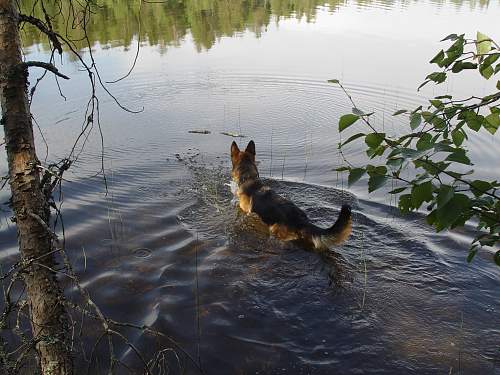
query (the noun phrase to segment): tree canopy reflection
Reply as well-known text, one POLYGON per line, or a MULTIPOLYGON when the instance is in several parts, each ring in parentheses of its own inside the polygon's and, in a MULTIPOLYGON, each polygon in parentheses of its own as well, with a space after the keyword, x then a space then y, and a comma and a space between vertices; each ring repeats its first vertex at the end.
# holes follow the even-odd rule
MULTIPOLYGON (((159 46, 161 51, 165 51, 169 46, 177 46, 190 34, 198 51, 211 48, 220 37, 231 37, 247 31, 253 32, 259 38, 271 22, 279 23, 281 19, 294 18, 309 22, 314 20, 319 9, 335 12, 338 8, 348 4, 346 0, 327 1, 323 0, 165 0, 157 2, 142 2, 138 0, 98 0, 93 5, 94 13, 89 20, 81 19, 80 23, 65 21, 73 18, 69 14, 83 14, 82 10, 75 1, 64 2, 61 8, 54 2, 43 2, 47 12, 51 15, 62 13, 64 17, 54 17, 52 22, 55 29, 62 34, 70 36, 81 49, 97 43, 103 47, 124 46, 128 49, 138 35, 144 43, 159 46), (87 36, 87 41, 83 27, 86 22, 87 36)), ((46 51, 51 48, 34 28, 27 26, 22 33, 24 47, 29 47, 39 43, 46 51)), ((404 6, 416 0, 358 0, 353 3, 360 7, 377 6, 381 7, 404 6)), ((449 3, 457 6, 488 7, 488 0, 433 0, 439 4, 449 3)), ((37 0, 20 0, 24 14, 33 14, 41 18, 41 9, 37 0)))

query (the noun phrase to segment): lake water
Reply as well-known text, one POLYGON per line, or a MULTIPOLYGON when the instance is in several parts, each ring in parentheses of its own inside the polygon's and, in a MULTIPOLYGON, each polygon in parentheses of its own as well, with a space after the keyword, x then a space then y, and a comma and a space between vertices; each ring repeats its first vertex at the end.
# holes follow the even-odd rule
MULTIPOLYGON (((390 115, 398 108, 415 108, 428 97, 447 90, 461 96, 488 93, 493 84, 469 75, 453 78, 442 88, 429 86, 417 94, 416 88, 433 68, 427 63, 444 45, 438 41, 450 33, 465 33, 472 38, 478 30, 500 41, 500 1, 238 1, 172 1, 149 3, 105 0, 92 19, 89 34, 95 61, 103 81, 113 81, 128 73, 140 44, 137 63, 128 78, 106 86, 124 107, 142 112, 135 114, 121 110, 102 89, 98 89, 103 147, 97 125, 77 148, 78 160, 65 177, 62 209, 65 227, 66 245, 83 285, 108 316, 115 320, 149 325, 175 339, 200 364, 206 374, 500 374, 500 269, 493 264, 490 251, 481 251, 470 265, 465 260, 473 229, 435 235, 418 214, 399 217, 392 198, 382 193, 369 197, 362 183, 348 190, 345 177, 331 170, 344 164, 338 152, 338 118, 352 109, 347 97, 327 79, 340 78, 362 110, 375 111, 374 123, 389 132, 399 132, 409 125, 390 115), (220 132, 246 135, 236 140, 243 146, 251 139, 256 142, 260 173, 274 188, 297 203, 316 222, 325 226, 334 220, 342 202, 354 207, 354 233, 347 243, 336 250, 337 256, 323 257, 269 238, 256 229, 256 223, 240 214, 231 202, 229 149, 232 139, 220 132), (107 193, 100 170, 102 160, 107 180, 107 193), (211 134, 192 134, 189 130, 207 130, 211 134)), ((31 107, 41 130, 36 132, 39 155, 49 163, 69 155, 76 137, 81 133, 90 89, 87 76, 72 55, 66 53, 55 61, 72 80, 59 82, 63 98, 53 77, 48 76, 39 84, 31 107), (49 146, 47 154, 40 132, 49 146)), ((498 138, 485 132, 471 138, 471 154, 478 175, 488 179, 500 178, 498 138)), ((17 260, 15 231, 5 205, 0 232, 0 260, 5 266, 17 260)), ((27 59, 48 60, 50 50, 33 30, 25 29, 23 37, 27 59)), ((130 330, 130 341, 150 358, 157 351, 151 338, 130 330)), ((141 365, 133 352, 117 342, 118 358, 132 368, 141 365)), ((364 150, 351 146, 344 155, 354 163, 363 161, 364 150)), ((177 353, 189 373, 199 373, 179 349, 177 353)), ((177 360, 172 353, 164 353, 174 374, 177 360)), ((4 152, 0 156, 0 174, 7 170, 4 152)), ((41 72, 31 71, 32 84, 41 72)))

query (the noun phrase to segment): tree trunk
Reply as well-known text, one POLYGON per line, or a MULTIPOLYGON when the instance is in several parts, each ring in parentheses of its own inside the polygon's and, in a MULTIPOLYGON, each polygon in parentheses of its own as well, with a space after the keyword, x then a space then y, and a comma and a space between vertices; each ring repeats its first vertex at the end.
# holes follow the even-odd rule
POLYGON ((22 64, 18 24, 18 14, 15 0, 0 0, 0 96, 9 170, 10 183, 12 194, 12 206, 15 217, 21 260, 24 265, 32 262, 23 274, 30 310, 33 337, 36 342, 36 350, 41 371, 45 375, 64 375, 73 373, 69 336, 69 323, 68 316, 63 304, 63 296, 54 271, 55 261, 52 251, 54 247, 52 235, 48 228, 50 212, 48 204, 40 185, 39 164, 35 150, 33 131, 27 96, 27 68, 22 64))

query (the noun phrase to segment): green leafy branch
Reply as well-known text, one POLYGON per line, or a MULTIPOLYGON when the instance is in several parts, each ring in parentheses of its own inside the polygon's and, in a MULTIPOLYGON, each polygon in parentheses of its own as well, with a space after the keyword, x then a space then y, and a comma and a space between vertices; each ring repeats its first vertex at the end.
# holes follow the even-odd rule
MULTIPOLYGON (((402 212, 415 211, 425 206, 427 212, 427 222, 435 227, 437 232, 462 226, 470 220, 477 223, 478 233, 471 244, 468 261, 472 260, 480 247, 497 245, 500 241, 500 182, 475 179, 466 144, 470 134, 484 129, 494 136, 500 126, 500 80, 496 84, 496 91, 481 97, 473 95, 467 98, 455 98, 451 95, 441 95, 430 99, 427 107, 420 106, 412 110, 402 109, 395 112, 394 116, 407 116, 410 130, 401 135, 394 136, 378 131, 371 121, 372 114, 362 111, 339 81, 334 79, 327 82, 339 85, 353 105, 352 113, 344 115, 339 119, 339 133, 343 132, 355 124, 362 123, 364 129, 339 143, 339 149, 347 166, 336 168, 340 172, 348 172, 349 187, 368 174, 368 189, 370 193, 384 186, 389 181, 393 181, 397 187, 388 193, 399 195, 398 206, 402 212), (379 165, 369 164, 357 167, 353 165, 346 159, 342 150, 347 144, 364 139, 367 158, 383 161, 379 165), (403 177, 402 172, 411 168, 415 172, 413 177, 403 177)), ((484 79, 489 80, 500 72, 500 46, 486 35, 478 32, 475 39, 466 39, 464 35, 451 34, 442 40, 453 42, 448 49, 440 51, 430 62, 441 69, 429 74, 418 89, 429 83, 442 84, 451 75, 467 70, 477 71, 484 79)), ((500 250, 494 254, 494 261, 500 266, 500 250)))

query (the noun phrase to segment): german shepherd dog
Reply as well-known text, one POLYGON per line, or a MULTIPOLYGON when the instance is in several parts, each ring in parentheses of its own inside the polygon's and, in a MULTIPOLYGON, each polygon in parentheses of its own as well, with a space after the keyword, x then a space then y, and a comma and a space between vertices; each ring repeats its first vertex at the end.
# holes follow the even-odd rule
POLYGON ((237 185, 236 195, 239 200, 239 206, 246 214, 255 213, 269 228, 270 234, 283 241, 297 241, 313 249, 324 250, 333 245, 339 245, 348 238, 352 230, 351 207, 347 205, 343 205, 337 220, 330 228, 323 229, 311 223, 304 211, 299 208, 292 202, 280 196, 263 183, 259 177, 255 159, 256 154, 254 141, 250 141, 244 151, 240 151, 237 144, 233 141, 231 146, 232 178, 237 185))

